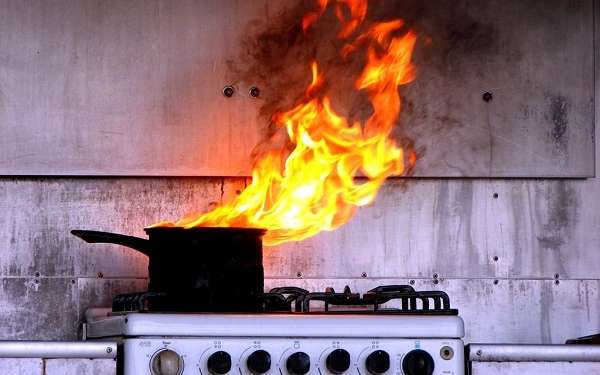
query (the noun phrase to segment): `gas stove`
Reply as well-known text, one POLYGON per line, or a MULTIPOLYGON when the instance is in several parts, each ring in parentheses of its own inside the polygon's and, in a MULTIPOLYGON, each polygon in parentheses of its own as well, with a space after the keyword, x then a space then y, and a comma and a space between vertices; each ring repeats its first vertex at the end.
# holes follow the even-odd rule
POLYGON ((411 286, 395 285, 378 287, 363 294, 352 293, 347 287, 341 294, 329 289, 323 292, 310 292, 294 287, 277 288, 260 295, 263 307, 262 312, 162 312, 145 309, 147 297, 161 299, 165 296, 118 296, 112 308, 89 309, 85 315, 84 334, 87 339, 111 338, 120 341, 120 372, 125 375, 141 374, 162 375, 170 374, 233 375, 306 375, 348 374, 371 375, 464 374, 464 324, 456 309, 452 309, 447 295, 440 291, 415 291, 411 286))

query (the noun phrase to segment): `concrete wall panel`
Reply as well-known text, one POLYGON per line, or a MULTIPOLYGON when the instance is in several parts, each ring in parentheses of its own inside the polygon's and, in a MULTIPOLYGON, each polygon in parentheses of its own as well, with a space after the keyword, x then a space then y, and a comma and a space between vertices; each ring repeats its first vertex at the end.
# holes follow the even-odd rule
MULTIPOLYGON (((335 57, 335 31, 324 22, 306 39, 295 26, 304 13, 303 2, 218 0, 129 2, 88 0, 74 4, 68 1, 55 2, 3 0, 0 21, 0 115, 0 175, 250 176, 253 148, 270 133, 270 118, 275 109, 291 110, 310 80, 309 64, 315 58, 332 72, 331 99, 337 113, 363 121, 373 110, 364 97, 347 88, 363 69, 361 58, 351 63, 335 57), (236 91, 234 97, 227 99, 221 91, 230 84, 236 91), (247 95, 253 85, 262 89, 259 99, 247 95), (331 31, 323 35, 320 26, 331 31)), ((421 159, 414 175, 441 177, 588 177, 594 175, 593 0, 502 2, 411 1, 378 3, 368 14, 370 22, 387 21, 391 16, 402 18, 420 34, 413 58, 419 72, 416 81, 402 87, 403 113, 392 134, 404 146, 414 146, 421 159), (485 91, 493 94, 491 102, 481 100, 485 91)))

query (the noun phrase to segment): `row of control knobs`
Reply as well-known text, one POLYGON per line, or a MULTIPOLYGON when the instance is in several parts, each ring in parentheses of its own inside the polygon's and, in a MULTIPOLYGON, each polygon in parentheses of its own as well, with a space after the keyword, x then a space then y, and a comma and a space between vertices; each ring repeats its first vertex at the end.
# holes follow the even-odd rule
MULTIPOLYGON (((402 369, 405 375, 432 375, 434 370, 434 361, 430 354, 420 349, 415 349, 405 355, 402 362, 402 369)), ((177 353, 168 349, 164 349, 154 355, 151 361, 151 371, 153 375, 178 375, 182 373, 183 367, 183 361, 177 353)), ((368 355, 365 362, 365 366, 368 372, 373 375, 380 375, 390 370, 390 357, 388 353, 382 350, 376 350, 368 355)), ((333 374, 341 374, 348 370, 351 364, 350 353, 343 349, 336 349, 329 353, 326 359, 326 367, 333 374)), ((265 350, 256 350, 248 356, 246 363, 249 370, 256 375, 263 375, 271 369, 271 355, 265 350)), ((287 359, 285 365, 291 375, 305 375, 310 371, 311 363, 309 354, 300 351, 292 353, 287 359)), ((230 354, 224 351, 217 351, 209 356, 207 363, 208 370, 215 375, 225 375, 231 370, 232 362, 230 354)))

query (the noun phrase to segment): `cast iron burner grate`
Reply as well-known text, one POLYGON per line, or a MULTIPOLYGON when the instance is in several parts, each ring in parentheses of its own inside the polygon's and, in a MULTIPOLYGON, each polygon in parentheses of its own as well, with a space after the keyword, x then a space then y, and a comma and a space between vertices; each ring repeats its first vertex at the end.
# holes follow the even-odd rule
MULTIPOLYGON (((458 315, 458 310, 450 307, 450 301, 448 295, 442 291, 416 291, 413 287, 406 285, 386 285, 372 289, 362 295, 352 292, 347 285, 341 293, 336 293, 333 288, 328 288, 323 292, 310 292, 304 289, 296 287, 285 287, 275 288, 266 293, 261 293, 255 296, 257 302, 240 308, 230 308, 220 312, 257 312, 272 313, 276 312, 317 313, 345 313, 435 315, 458 315), (393 307, 384 306, 389 302, 393 307)), ((194 296, 185 296, 179 295, 175 297, 166 293, 148 292, 120 294, 113 299, 112 311, 116 313, 137 311, 150 312, 176 311, 185 312, 205 312, 210 311, 197 306, 203 306, 194 301, 194 296)), ((230 306, 235 305, 233 300, 230 306)))
POLYGON ((290 287, 276 288, 262 295, 265 311, 285 311, 306 312, 362 313, 403 314, 438 315, 458 315, 458 310, 450 308, 450 301, 448 295, 442 291, 416 291, 413 287, 406 285, 386 285, 372 289, 362 295, 351 292, 349 287, 345 286, 343 293, 336 293, 333 288, 327 288, 325 292, 309 292, 300 288, 290 287), (395 307, 387 308, 381 306, 391 301, 396 301, 395 307), (319 310, 315 309, 311 310, 311 303, 320 301, 319 310))
POLYGON ((149 301, 154 300, 162 300, 166 299, 167 295, 166 293, 150 292, 138 292, 140 293, 119 294, 113 298, 112 307, 112 312, 122 312, 143 311, 147 311, 149 308, 149 301))

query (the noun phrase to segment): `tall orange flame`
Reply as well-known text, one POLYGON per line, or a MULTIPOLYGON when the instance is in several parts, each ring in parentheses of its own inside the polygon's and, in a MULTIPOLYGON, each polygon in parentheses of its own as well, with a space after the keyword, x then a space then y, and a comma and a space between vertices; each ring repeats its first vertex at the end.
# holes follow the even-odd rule
POLYGON ((349 124, 347 119, 335 112, 323 88, 324 79, 315 60, 311 65, 313 79, 305 93, 305 101, 287 112, 273 114, 272 119, 275 124, 286 129, 290 140, 296 147, 289 153, 283 149, 269 150, 255 161, 252 174, 252 182, 239 196, 213 211, 197 217, 187 217, 175 223, 167 222, 159 223, 154 226, 179 226, 188 228, 198 226, 256 227, 269 229, 263 239, 264 245, 275 245, 288 241, 298 241, 314 235, 323 230, 334 230, 352 218, 358 207, 371 203, 375 198, 378 190, 387 177, 404 173, 406 163, 412 167, 416 158, 411 153, 406 161, 404 153, 389 136, 400 111, 400 98, 397 87, 414 79, 416 70, 410 61, 416 37, 412 30, 395 37, 404 25, 401 20, 377 23, 368 26, 367 31, 350 39, 364 22, 367 9, 367 0, 318 0, 319 10, 306 16, 303 20, 304 33, 319 18, 330 2, 335 3, 336 15, 341 27, 338 37, 348 40, 341 54, 347 59, 363 45, 367 45, 367 61, 361 75, 355 82, 356 88, 367 93, 373 108, 373 115, 363 124, 356 122, 349 124), (367 179, 356 179, 362 175, 367 179))

